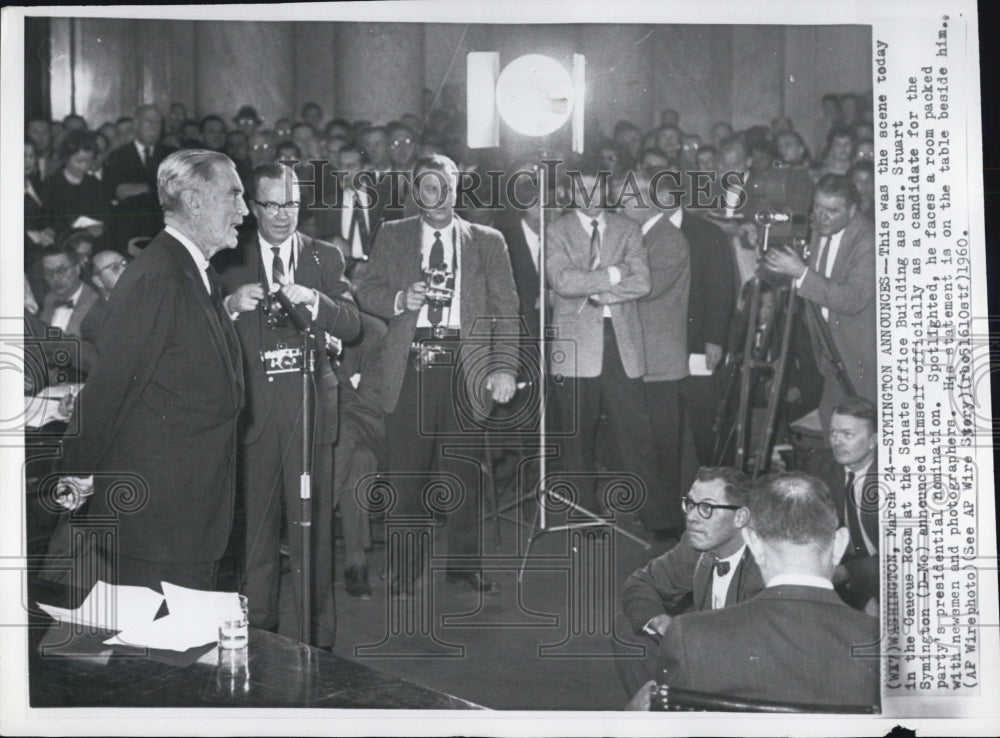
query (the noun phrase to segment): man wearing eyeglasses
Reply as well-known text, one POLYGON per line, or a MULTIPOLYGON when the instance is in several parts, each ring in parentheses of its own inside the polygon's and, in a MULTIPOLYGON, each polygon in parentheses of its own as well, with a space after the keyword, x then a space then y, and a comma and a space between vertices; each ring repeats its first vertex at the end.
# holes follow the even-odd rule
MULTIPOLYGON (((91 311, 101 309, 99 294, 81 279, 81 267, 78 256, 69 243, 60 245, 50 245, 43 250, 41 259, 43 276, 49 289, 44 298, 39 318, 47 325, 61 330, 64 335, 82 338, 81 325, 91 311)), ((84 377, 90 369, 96 357, 96 346, 89 341, 81 340, 78 366, 72 368, 84 377)), ((50 372, 53 383, 61 381, 55 377, 56 368, 50 372)), ((80 376, 60 379, 62 381, 78 381, 80 376)), ((55 359, 46 353, 52 367, 55 359)))
POLYGON ((682 612, 716 610, 750 599, 763 589, 764 583, 759 569, 741 534, 749 519, 748 504, 752 485, 744 473, 729 467, 701 467, 688 494, 682 498, 682 507, 686 516, 687 530, 677 545, 629 576, 622 587, 622 611, 617 620, 616 634, 625 642, 613 641, 619 675, 628 695, 632 696, 641 685, 656 676, 658 643, 674 617, 682 612), (643 657, 628 657, 629 650, 623 647, 637 642, 646 649, 643 657))
MULTIPOLYGON (((312 239, 297 230, 301 191, 293 169, 278 163, 256 167, 251 176, 251 207, 257 221, 257 231, 244 237, 236 250, 221 255, 217 264, 222 280, 225 308, 234 317, 243 352, 248 391, 240 463, 246 513, 244 591, 249 600, 251 626, 275 630, 279 624, 279 590, 282 505, 285 513, 296 604, 293 609, 297 622, 283 632, 298 633, 303 568, 299 484, 301 470, 301 364, 291 371, 279 371, 302 344, 298 331, 288 320, 269 319, 267 294, 280 289, 307 323, 345 341, 355 338, 360 330, 359 315, 343 275, 345 262, 336 246, 312 239)), ((304 639, 319 647, 332 647, 335 627, 332 582, 332 446, 337 430, 337 381, 322 346, 316 359, 312 483, 312 632, 304 639)))

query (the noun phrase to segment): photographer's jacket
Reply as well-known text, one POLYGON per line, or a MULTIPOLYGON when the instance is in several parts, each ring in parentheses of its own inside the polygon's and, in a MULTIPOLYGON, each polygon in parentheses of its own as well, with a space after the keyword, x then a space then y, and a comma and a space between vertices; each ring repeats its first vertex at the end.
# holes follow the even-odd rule
MULTIPOLYGON (((519 305, 506 245, 501 234, 494 229, 470 223, 455 216, 453 221, 458 249, 459 308, 462 343, 457 360, 464 373, 465 390, 474 401, 471 405, 486 416, 492 407, 484 391, 486 378, 494 371, 505 369, 516 375, 518 364, 518 319, 519 305)), ((387 320, 388 326, 383 364, 383 409, 391 413, 396 407, 419 317, 424 311, 395 312, 397 295, 423 279, 422 224, 420 215, 384 223, 375 241, 369 261, 360 266, 355 276, 355 293, 362 309, 387 320)))

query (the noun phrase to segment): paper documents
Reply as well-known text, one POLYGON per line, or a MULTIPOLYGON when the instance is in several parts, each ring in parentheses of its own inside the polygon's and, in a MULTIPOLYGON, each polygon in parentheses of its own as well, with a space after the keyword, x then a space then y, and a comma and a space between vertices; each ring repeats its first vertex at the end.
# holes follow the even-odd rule
POLYGON ((706 355, 703 353, 699 354, 689 354, 689 372, 691 376, 711 376, 712 372, 706 367, 706 355))
POLYGON ((99 580, 81 605, 73 610, 38 603, 40 607, 54 619, 61 622, 87 626, 112 631, 125 629, 152 622, 163 601, 163 595, 144 587, 128 586, 113 586, 99 580))

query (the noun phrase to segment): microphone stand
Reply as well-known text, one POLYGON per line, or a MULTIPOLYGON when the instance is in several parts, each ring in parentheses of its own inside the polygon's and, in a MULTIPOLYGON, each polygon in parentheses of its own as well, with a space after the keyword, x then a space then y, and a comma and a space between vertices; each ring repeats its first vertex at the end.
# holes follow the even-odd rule
POLYGON ((311 329, 311 323, 306 323, 288 297, 279 289, 274 295, 291 322, 301 335, 302 341, 301 392, 302 441, 300 485, 300 515, 302 578, 302 593, 300 625, 300 642, 308 644, 311 636, 311 529, 312 525, 311 478, 313 448, 312 443, 314 419, 312 409, 312 388, 311 377, 315 367, 315 336, 311 329))

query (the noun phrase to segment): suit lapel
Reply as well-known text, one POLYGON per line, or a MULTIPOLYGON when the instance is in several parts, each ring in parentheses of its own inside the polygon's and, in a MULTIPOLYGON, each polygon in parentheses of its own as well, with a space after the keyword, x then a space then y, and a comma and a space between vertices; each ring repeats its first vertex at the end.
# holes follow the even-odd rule
POLYGON ((713 572, 712 568, 709 564, 709 557, 703 553, 698 559, 693 579, 693 586, 694 608, 699 611, 707 610, 711 609, 711 581, 710 576, 713 572))
POLYGON ((480 271, 479 255, 472 242, 471 226, 466 222, 454 215, 456 231, 459 240, 458 277, 461 289, 460 294, 460 309, 463 335, 470 334, 473 327, 466 318, 474 315, 473 309, 469 304, 471 297, 470 290, 464 288, 468 285, 481 283, 475 276, 480 271))
POLYGON ((845 227, 831 271, 830 270, 831 277, 835 277, 843 273, 844 267, 851 254, 855 244, 857 230, 860 226, 859 217, 855 216, 845 227))
POLYGON ((747 564, 750 553, 749 547, 746 547, 736 566, 736 569, 728 587, 725 603, 727 607, 735 604, 740 601, 741 590, 743 589, 743 579, 746 572, 747 564))

